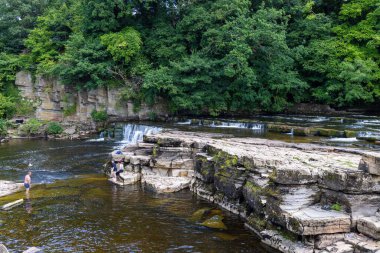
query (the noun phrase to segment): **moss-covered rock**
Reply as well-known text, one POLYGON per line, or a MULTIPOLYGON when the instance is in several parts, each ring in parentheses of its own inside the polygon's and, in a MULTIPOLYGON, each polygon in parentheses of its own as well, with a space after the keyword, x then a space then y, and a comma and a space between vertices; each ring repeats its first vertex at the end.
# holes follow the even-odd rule
POLYGON ((343 131, 338 130, 334 129, 317 128, 318 135, 324 137, 345 137, 345 132, 343 131))
POLYGON ((258 232, 265 230, 267 226, 268 222, 263 216, 260 216, 256 214, 251 214, 247 219, 247 224, 258 232))
POLYGON ((202 220, 202 217, 203 219, 205 215, 211 211, 211 208, 203 208, 199 209, 192 214, 190 220, 194 221, 198 221, 202 220))
POLYGON ((357 136, 357 132, 355 131, 348 130, 344 130, 344 134, 346 138, 353 138, 357 136))
POLYGON ((243 189, 243 195, 245 200, 250 208, 251 208, 257 213, 264 213, 264 204, 265 200, 264 189, 253 182, 249 181, 247 181, 244 186, 243 189))
POLYGON ((219 151, 213 158, 215 165, 215 169, 214 184, 218 190, 224 193, 228 197, 232 199, 239 199, 242 195, 242 188, 245 182, 245 169, 238 166, 238 157, 234 155, 231 155, 225 152, 219 151))
POLYGON ((200 153, 196 155, 195 160, 195 171, 198 172, 202 180, 206 183, 213 183, 214 181, 214 177, 215 171, 213 158, 204 153, 200 153))
POLYGON ((217 229, 227 230, 227 228, 225 224, 223 222, 223 217, 220 215, 215 215, 201 223, 201 225, 207 227, 217 229))

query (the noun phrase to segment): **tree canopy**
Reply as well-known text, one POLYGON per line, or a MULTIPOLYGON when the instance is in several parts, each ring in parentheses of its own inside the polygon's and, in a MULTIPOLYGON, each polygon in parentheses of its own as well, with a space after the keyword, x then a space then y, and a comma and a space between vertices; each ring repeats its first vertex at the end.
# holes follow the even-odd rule
POLYGON ((12 95, 7 91, 14 81, 14 74, 21 69, 28 69, 36 74, 57 77, 65 84, 75 86, 79 89, 92 89, 102 86, 124 86, 124 98, 135 102, 152 104, 159 99, 166 100, 173 113, 188 112, 199 114, 217 115, 224 113, 265 111, 270 112, 281 112, 293 103, 310 102, 327 104, 340 108, 380 102, 380 57, 379 53, 380 37, 380 2, 376 0, 296 0, 292 1, 274 0, 268 1, 258 0, 76 0, 0 0, 0 90, 4 99, 12 95))

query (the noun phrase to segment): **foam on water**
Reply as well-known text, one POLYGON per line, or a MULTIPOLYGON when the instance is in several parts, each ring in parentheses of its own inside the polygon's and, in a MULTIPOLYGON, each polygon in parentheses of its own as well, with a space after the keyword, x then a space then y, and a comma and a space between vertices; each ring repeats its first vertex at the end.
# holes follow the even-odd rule
POLYGON ((327 139, 327 141, 332 142, 347 142, 347 143, 359 141, 355 138, 357 137, 352 137, 354 138, 333 138, 327 139))
POLYGON ((259 130, 263 130, 265 129, 265 125, 260 123, 248 123, 230 122, 223 122, 219 125, 214 123, 214 122, 209 126, 213 127, 224 128, 231 128, 246 129, 259 130))

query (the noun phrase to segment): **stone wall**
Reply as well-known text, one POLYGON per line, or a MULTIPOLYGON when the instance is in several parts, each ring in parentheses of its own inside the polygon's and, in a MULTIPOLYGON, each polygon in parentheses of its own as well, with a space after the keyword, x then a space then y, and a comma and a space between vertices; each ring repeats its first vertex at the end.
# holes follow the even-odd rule
POLYGON ((121 181, 126 184, 141 180, 145 187, 157 192, 172 192, 188 187, 198 196, 206 199, 242 217, 246 222, 246 226, 258 236, 263 243, 284 252, 292 253, 299 252, 322 253, 344 252, 348 253, 359 252, 367 252, 380 253, 380 154, 376 152, 320 146, 311 144, 296 144, 252 138, 239 139, 221 135, 170 131, 144 137, 144 142, 112 154, 113 160, 125 159, 126 170, 121 181))
POLYGON ((133 103, 120 100, 121 92, 121 88, 100 88, 88 91, 86 90, 79 91, 72 87, 63 85, 56 79, 37 77, 33 80, 31 73, 23 71, 17 73, 15 83, 24 98, 35 101, 37 105, 35 116, 39 119, 44 120, 53 120, 60 121, 64 120, 73 121, 91 121, 91 112, 94 110, 106 110, 110 119, 115 121, 134 120, 149 120, 153 115, 159 118, 167 118, 167 107, 162 103, 157 104, 152 107, 146 105, 142 105, 139 111, 133 111, 133 103), (71 114, 66 114, 74 107, 71 114))

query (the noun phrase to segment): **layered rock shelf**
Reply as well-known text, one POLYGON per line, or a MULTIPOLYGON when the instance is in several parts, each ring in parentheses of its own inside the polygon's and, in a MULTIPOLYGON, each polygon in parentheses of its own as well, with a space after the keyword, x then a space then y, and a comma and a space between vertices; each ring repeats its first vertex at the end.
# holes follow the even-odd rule
POLYGON ((11 182, 13 181, 8 181, 0 180, 0 197, 8 195, 21 190, 23 186, 23 184, 19 183, 11 182))
MULTIPOLYGON (((380 153, 353 149, 320 146, 311 144, 296 144, 253 138, 231 138, 225 135, 172 131, 167 131, 154 135, 144 136, 144 141, 135 146, 129 146, 118 152, 112 152, 112 160, 124 160, 126 170, 114 181, 121 185, 135 183, 139 181, 148 189, 158 192, 173 192, 188 188, 198 196, 206 199, 242 217, 246 222, 246 227, 253 231, 264 244, 284 252, 380 252, 380 153)), ((112 165, 108 163, 105 172, 110 173, 112 165)))

